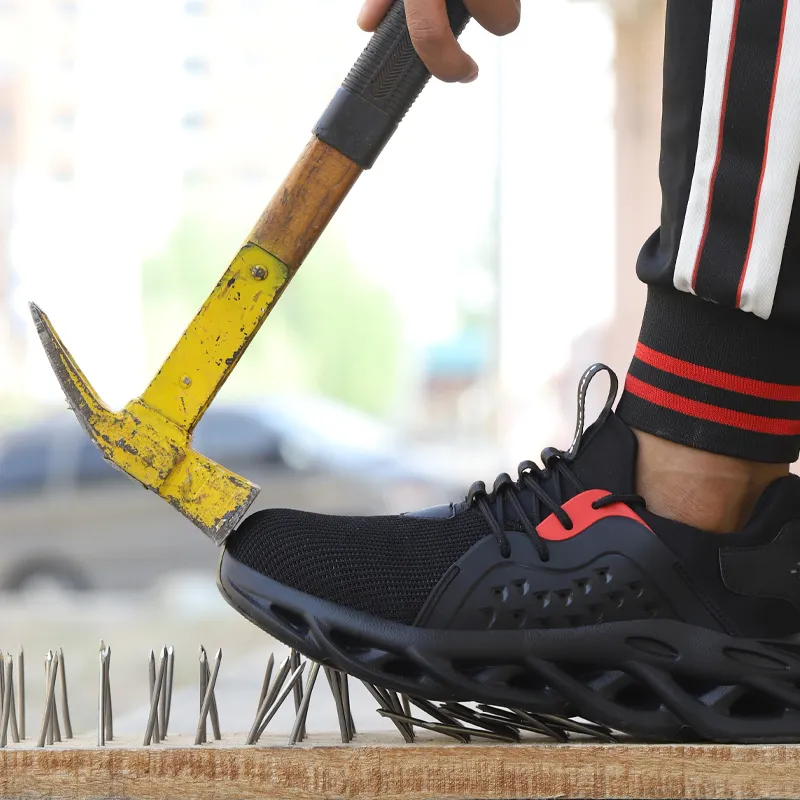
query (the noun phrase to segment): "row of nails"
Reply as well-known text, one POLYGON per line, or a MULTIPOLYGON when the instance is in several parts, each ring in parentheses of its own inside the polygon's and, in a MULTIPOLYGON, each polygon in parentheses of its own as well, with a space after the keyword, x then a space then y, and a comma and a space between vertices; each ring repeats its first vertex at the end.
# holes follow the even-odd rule
MULTIPOLYGON (((419 728, 447 736, 466 744, 474 738, 505 742, 519 742, 521 731, 533 732, 560 742, 568 742, 571 732, 614 742, 611 732, 602 726, 542 714, 478 704, 476 708, 457 702, 434 703, 421 698, 409 697, 362 681, 378 705, 378 713, 395 725, 406 742, 415 742, 414 728, 419 728), (432 719, 422 719, 412 713, 412 706, 432 719)), ((357 734, 351 708, 348 675, 313 662, 303 685, 302 678, 308 663, 293 649, 276 671, 274 655, 269 657, 259 697, 256 716, 246 739, 248 745, 256 744, 289 695, 293 694, 295 717, 288 744, 295 744, 306 739, 306 726, 312 694, 320 669, 324 671, 335 704, 342 742, 350 743, 357 734)), ((143 745, 159 744, 167 737, 172 699, 174 668, 174 648, 165 646, 160 651, 157 665, 154 650, 149 653, 149 712, 143 745)), ((14 743, 25 738, 25 699, 24 654, 21 646, 17 658, 18 679, 15 705, 14 659, 10 654, 0 655, 0 747, 6 747, 9 729, 14 743)), ((45 707, 37 743, 39 747, 62 741, 56 698, 56 683, 60 686, 64 738, 72 738, 63 649, 45 655, 45 707)), ((221 740, 221 734, 215 689, 222 661, 222 651, 218 650, 211 666, 205 648, 201 646, 199 652, 200 678, 200 709, 194 744, 207 743, 207 727, 210 720, 214 740, 221 740)), ((101 641, 98 704, 98 746, 113 740, 113 719, 110 678, 111 648, 101 641)))
MULTIPOLYGON (((474 738, 502 742, 520 742, 522 731, 531 732, 561 742, 568 742, 571 733, 613 742, 611 731, 603 726, 580 722, 551 715, 529 713, 522 710, 480 705, 476 708, 457 702, 434 703, 421 698, 410 697, 361 681, 378 705, 378 713, 392 722, 408 744, 415 741, 414 729, 419 728, 450 737, 462 743, 469 743, 474 738), (412 706, 432 719, 427 721, 412 713, 412 706)), ((248 745, 256 744, 285 700, 293 691, 296 715, 288 743, 293 744, 304 739, 311 696, 320 668, 319 663, 312 663, 304 687, 301 679, 308 662, 302 662, 297 651, 292 651, 278 669, 273 680, 275 668, 274 655, 269 658, 259 698, 258 709, 246 741, 248 745)), ((349 675, 323 666, 323 669, 335 703, 342 742, 351 742, 356 733, 350 702, 349 675)))
MULTIPOLYGON (((62 722, 64 738, 69 739, 73 738, 67 690, 66 667, 63 650, 59 648, 58 652, 48 651, 44 660, 45 684, 45 701, 41 726, 37 741, 39 747, 62 741, 62 722), (56 697, 57 693, 56 686, 57 682, 60 688, 61 700, 61 724, 59 720, 56 697)), ((0 654, 0 748, 7 747, 9 732, 13 743, 18 743, 26 737, 25 661, 23 649, 20 645, 16 663, 17 673, 15 677, 15 662, 11 653, 0 654)))

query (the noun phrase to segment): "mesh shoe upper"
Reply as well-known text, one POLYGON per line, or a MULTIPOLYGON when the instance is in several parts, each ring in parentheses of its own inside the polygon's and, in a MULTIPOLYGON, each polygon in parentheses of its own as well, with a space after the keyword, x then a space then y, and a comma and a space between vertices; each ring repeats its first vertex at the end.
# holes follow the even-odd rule
POLYGON ((307 593, 384 618, 408 624, 412 623, 435 584, 452 564, 476 542, 491 533, 488 523, 477 509, 465 509, 450 519, 420 518, 405 516, 363 517, 340 517, 280 509, 261 512, 249 517, 229 540, 227 550, 235 559, 283 584, 307 593))

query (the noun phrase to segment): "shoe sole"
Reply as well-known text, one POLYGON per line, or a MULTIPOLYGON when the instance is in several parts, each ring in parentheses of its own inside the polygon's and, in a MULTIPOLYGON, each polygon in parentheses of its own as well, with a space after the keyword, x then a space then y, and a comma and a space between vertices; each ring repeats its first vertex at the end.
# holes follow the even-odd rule
POLYGON ((473 701, 565 717, 581 717, 641 739, 656 741, 712 741, 724 743, 775 743, 800 741, 800 641, 744 639, 668 619, 609 623, 579 628, 475 631, 418 628, 374 617, 292 589, 246 566, 224 551, 219 564, 218 587, 227 602, 258 627, 311 659, 378 686, 434 701, 473 701))

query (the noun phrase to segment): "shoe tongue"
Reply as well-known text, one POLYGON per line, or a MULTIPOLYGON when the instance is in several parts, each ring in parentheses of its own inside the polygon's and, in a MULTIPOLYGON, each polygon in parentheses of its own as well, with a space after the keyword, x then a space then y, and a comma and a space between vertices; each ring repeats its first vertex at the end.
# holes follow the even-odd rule
POLYGON ((570 466, 580 482, 588 489, 603 489, 611 493, 633 493, 635 484, 635 471, 638 443, 631 429, 610 410, 584 432, 580 448, 576 457, 570 466))

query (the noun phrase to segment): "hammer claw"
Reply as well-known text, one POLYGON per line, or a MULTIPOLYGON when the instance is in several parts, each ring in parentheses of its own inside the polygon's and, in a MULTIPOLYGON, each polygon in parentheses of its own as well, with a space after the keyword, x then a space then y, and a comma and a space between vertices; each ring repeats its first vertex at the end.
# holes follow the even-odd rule
POLYGON ((30 309, 46 354, 71 407, 81 425, 109 463, 164 499, 196 525, 217 544, 222 544, 243 517, 260 490, 258 486, 217 464, 191 448, 191 433, 149 406, 140 397, 118 412, 111 411, 98 396, 55 331, 46 314, 35 304, 30 304, 30 309))

